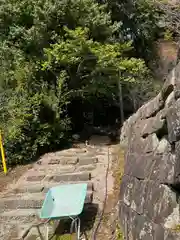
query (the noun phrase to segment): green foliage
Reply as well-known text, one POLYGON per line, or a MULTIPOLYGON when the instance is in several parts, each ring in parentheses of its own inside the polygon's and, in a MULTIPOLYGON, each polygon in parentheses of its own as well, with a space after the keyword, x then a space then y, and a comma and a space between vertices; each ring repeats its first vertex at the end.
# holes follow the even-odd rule
POLYGON ((76 238, 75 234, 71 235, 73 234, 63 234, 65 235, 58 236, 58 235, 53 238, 52 240, 72 240, 76 239, 76 238))
POLYGON ((123 240, 124 238, 123 234, 120 228, 119 224, 117 224, 116 229, 116 240, 123 240))
POLYGON ((120 21, 124 24, 121 25, 121 38, 126 39, 131 39, 135 48, 137 54, 147 60, 151 59, 152 55, 152 44, 157 38, 162 31, 158 24, 159 22, 161 13, 157 7, 152 0, 128 0, 130 1, 122 0, 107 0, 109 6, 112 10, 112 17, 114 21, 120 21))
POLYGON ((83 100, 94 104, 102 97, 116 102, 118 98, 117 81, 130 84, 135 84, 138 79, 142 79, 148 72, 143 61, 131 55, 133 48, 132 41, 120 38, 121 32, 124 34, 121 21, 112 21, 110 13, 108 9, 108 4, 99 4, 94 0, 36 0, 1 0, 0 9, 0 127, 3 131, 7 158, 10 163, 24 163, 33 159, 39 154, 46 149, 57 146, 61 147, 68 138, 68 132, 70 129, 70 120, 68 115, 67 106, 74 98, 79 97, 83 100))
POLYGON ((171 230, 176 232, 180 232, 180 224, 176 224, 171 230))
POLYGON ((164 33, 164 39, 170 41, 174 40, 173 39, 173 35, 172 31, 171 31, 168 29, 166 29, 164 33))
POLYGON ((59 103, 59 99, 52 92, 35 93, 34 95, 30 95, 26 90, 20 89, 15 92, 11 92, 10 95, 5 98, 5 102, 1 109, 1 129, 3 129, 5 138, 5 147, 8 158, 12 165, 13 161, 16 163, 23 163, 25 158, 27 162, 30 161, 38 154, 38 150, 51 144, 60 144, 65 136, 65 130, 68 130, 68 120, 65 118, 61 120, 61 108, 58 107, 59 103))
POLYGON ((78 27, 77 29, 71 30, 67 28, 64 28, 65 34, 57 43, 51 45, 51 48, 45 49, 46 61, 42 63, 43 70, 49 71, 57 74, 58 76, 63 70, 66 74, 63 81, 67 83, 70 90, 69 94, 73 97, 79 94, 83 97, 90 98, 94 96, 98 97, 103 96, 107 97, 112 96, 113 93, 117 93, 117 84, 119 80, 122 81, 135 82, 137 77, 146 73, 147 69, 143 61, 140 59, 126 57, 127 52, 131 50, 131 42, 122 43, 112 42, 103 43, 95 41, 90 37, 90 29, 78 27))

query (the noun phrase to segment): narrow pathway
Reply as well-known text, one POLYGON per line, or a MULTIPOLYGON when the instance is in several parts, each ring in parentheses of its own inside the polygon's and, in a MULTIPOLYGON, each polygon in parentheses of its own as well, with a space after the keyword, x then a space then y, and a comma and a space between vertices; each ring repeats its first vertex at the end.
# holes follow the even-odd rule
MULTIPOLYGON (((89 146, 85 146, 78 148, 73 148, 53 153, 49 153, 44 155, 34 164, 32 168, 25 172, 15 184, 10 184, 7 191, 0 193, 0 240, 20 240, 23 234, 31 225, 39 222, 39 212, 48 189, 54 186, 65 183, 69 183, 88 182, 88 189, 86 199, 86 203, 92 203, 98 206, 99 209, 102 209, 106 190, 106 176, 108 164, 109 164, 109 171, 107 177, 107 194, 112 194, 113 190, 113 175, 111 171, 112 157, 114 146, 108 145, 109 140, 102 137, 95 137, 91 139, 89 146), (108 148, 109 150, 109 159, 108 156, 108 148)), ((32 228, 26 239, 37 239, 37 230, 32 228)), ((44 231, 42 226, 42 228, 42 234, 44 231)))

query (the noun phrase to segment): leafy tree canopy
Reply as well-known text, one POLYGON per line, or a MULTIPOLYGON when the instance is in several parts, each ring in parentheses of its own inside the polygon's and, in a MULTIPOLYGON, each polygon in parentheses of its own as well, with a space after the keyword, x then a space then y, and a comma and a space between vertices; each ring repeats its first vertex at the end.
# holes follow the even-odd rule
POLYGON ((93 0, 6 0, 1 0, 0 9, 0 127, 3 131, 5 138, 5 148, 8 160, 12 163, 30 161, 43 151, 53 146, 63 146, 68 137, 71 122, 67 110, 68 105, 77 97, 94 104, 101 98, 111 99, 111 101, 118 102, 118 82, 121 81, 125 91, 132 88, 136 82, 140 82, 149 73, 143 60, 132 56, 132 39, 124 38, 119 37, 124 30, 123 21, 119 20, 115 21, 112 17, 108 4, 100 4, 93 0))
POLYGON ((156 40, 163 30, 160 26, 159 23, 162 13, 153 0, 106 0, 111 10, 112 16, 113 21, 121 21, 122 25, 121 38, 128 39, 132 40, 134 46, 137 54, 142 57, 147 61, 152 58, 152 45, 155 39, 156 40))

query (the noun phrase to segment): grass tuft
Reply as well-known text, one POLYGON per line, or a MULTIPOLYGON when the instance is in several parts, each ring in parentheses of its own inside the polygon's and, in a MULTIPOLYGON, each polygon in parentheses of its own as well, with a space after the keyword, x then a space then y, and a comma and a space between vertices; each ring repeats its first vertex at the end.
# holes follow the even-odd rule
POLYGON ((175 225, 172 229, 172 230, 176 232, 180 232, 180 224, 175 225))
POLYGON ((59 236, 57 235, 52 238, 52 240, 75 240, 76 238, 75 234, 65 234, 60 236, 59 234, 59 236))
POLYGON ((117 224, 116 229, 116 240, 124 240, 124 237, 120 227, 119 224, 117 224))

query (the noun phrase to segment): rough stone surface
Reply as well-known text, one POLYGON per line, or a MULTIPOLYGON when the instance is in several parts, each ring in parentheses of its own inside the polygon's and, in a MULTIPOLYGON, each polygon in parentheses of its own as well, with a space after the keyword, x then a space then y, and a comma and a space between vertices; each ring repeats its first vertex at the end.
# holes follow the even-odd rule
POLYGON ((180 212, 179 214, 180 204, 179 200, 180 194, 180 98, 180 62, 174 70, 170 73, 160 93, 153 99, 143 106, 125 122, 121 130, 121 143, 127 146, 124 173, 120 189, 120 196, 119 213, 120 221, 126 240, 173 240, 180 239, 180 233, 173 230, 179 228, 180 224, 180 212))
POLYGON ((86 165, 83 165, 77 166, 76 171, 77 169, 77 172, 91 171, 95 170, 97 165, 95 164, 90 164, 86 165))
POLYGON ((27 177, 27 181, 40 181, 44 179, 45 177, 45 175, 40 175, 33 173, 31 176, 31 174, 27 177))
MULTIPOLYGON (((43 192, 47 193, 50 188, 57 186, 57 183, 49 183, 45 185, 43 189, 43 192)), ((85 182, 83 183, 87 183, 87 191, 89 191, 93 192, 94 190, 94 186, 92 182, 85 182)), ((73 183, 70 182, 68 183, 74 184, 79 183, 81 182, 75 182, 77 183, 71 182, 73 183)))
POLYGON ((77 164, 78 162, 78 157, 61 157, 60 159, 60 163, 64 165, 71 164, 77 164))
POLYGON ((43 204, 44 197, 41 197, 41 199, 35 199, 37 200, 31 199, 4 199, 6 200, 1 199, 0 202, 0 208, 3 209, 18 209, 16 208, 23 209, 33 209, 31 208, 37 209, 42 207, 42 202, 43 204))
POLYGON ((178 99, 174 105, 173 103, 173 106, 169 108, 169 110, 167 114, 167 119, 168 135, 170 143, 176 142, 176 141, 180 140, 180 110, 179 112, 180 106, 180 102, 178 99))
POLYGON ((86 165, 93 164, 98 162, 98 158, 94 158, 90 157, 92 158, 86 157, 81 158, 83 157, 79 158, 78 162, 80 166, 81 165, 86 165))
MULTIPOLYGON (((108 140, 109 138, 95 136, 91 138, 91 145, 76 146, 81 148, 72 148, 43 155, 37 162, 32 165, 32 169, 30 169, 21 176, 19 180, 10 184, 6 190, 0 194, 0 240, 21 240, 23 234, 32 224, 42 222, 39 218, 39 213, 46 194, 49 188, 62 184, 73 184, 86 182, 88 184, 85 202, 85 207, 92 208, 94 212, 98 210, 102 211, 104 202, 106 186, 106 177, 108 181, 107 188, 107 194, 113 194, 113 174, 111 170, 114 149, 115 145, 107 146, 105 140, 108 140), (108 167, 109 164, 109 170, 107 175, 106 175, 108 167)), ((25 240, 39 239, 37 231, 34 227, 29 233, 25 240)), ((43 225, 41 228, 43 234, 45 233, 43 225)), ((92 216, 92 209, 87 214, 92 216)))
POLYGON ((60 160, 58 159, 51 159, 48 164, 50 165, 52 165, 50 164, 55 165, 60 163, 60 160))
POLYGON ((44 187, 41 185, 31 185, 33 186, 29 185, 31 186, 24 186, 17 188, 13 189, 12 192, 13 193, 18 193, 16 194, 21 193, 27 193, 25 192, 30 193, 38 193, 43 191, 44 187))
POLYGON ((51 165, 55 165, 60 164, 64 165, 71 164, 69 165, 73 164, 76 164, 78 161, 78 157, 70 156, 64 157, 60 156, 56 155, 58 156, 55 155, 52 159, 49 160, 48 164, 51 165))
POLYGON ((93 192, 91 191, 92 192, 87 192, 86 198, 85 199, 85 203, 88 204, 92 203, 93 199, 93 192))
POLYGON ((51 176, 48 176, 47 179, 48 181, 61 182, 77 181, 86 181, 91 180, 91 173, 87 172, 85 172, 83 173, 66 174, 63 174, 51 176))
POLYGON ((38 209, 16 209, 14 210, 9 210, 5 212, 3 212, 0 216, 0 221, 7 221, 11 220, 11 221, 20 219, 24 221, 31 221, 37 218, 37 215, 39 215, 39 213, 38 209))

